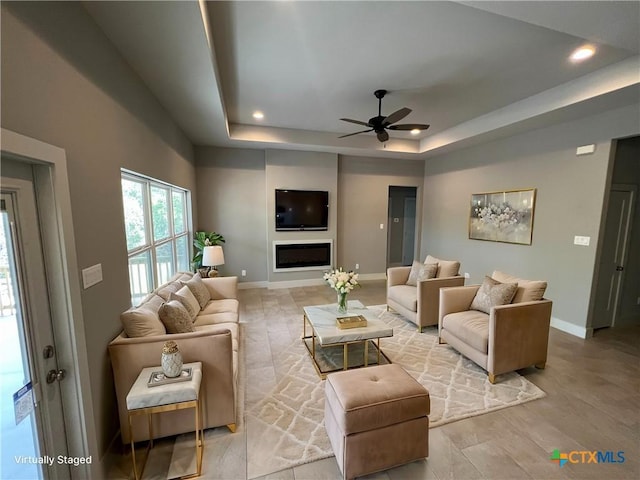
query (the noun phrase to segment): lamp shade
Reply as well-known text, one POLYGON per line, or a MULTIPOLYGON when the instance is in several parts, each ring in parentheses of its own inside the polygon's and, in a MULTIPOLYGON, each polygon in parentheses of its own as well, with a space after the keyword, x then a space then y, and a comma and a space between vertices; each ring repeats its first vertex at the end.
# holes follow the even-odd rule
POLYGON ((203 250, 202 261, 202 266, 214 266, 221 265, 225 263, 224 258, 223 251, 221 246, 205 246, 203 250))

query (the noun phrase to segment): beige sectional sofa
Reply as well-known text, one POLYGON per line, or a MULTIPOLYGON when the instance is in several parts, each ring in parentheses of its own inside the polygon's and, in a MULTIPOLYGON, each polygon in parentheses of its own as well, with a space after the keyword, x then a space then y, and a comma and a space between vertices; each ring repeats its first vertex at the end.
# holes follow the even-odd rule
MULTIPOLYGON (((203 374, 200 393, 202 400, 202 422, 204 429, 227 425, 231 431, 235 431, 236 417, 236 400, 238 388, 239 338, 237 287, 237 277, 195 278, 191 273, 181 273, 173 277, 171 281, 152 292, 140 305, 121 314, 124 331, 109 344, 108 350, 111 360, 117 397, 122 440, 125 444, 129 442, 126 396, 143 367, 159 366, 163 343, 172 339, 177 343, 184 362, 202 362, 203 374), (195 320, 188 328, 194 330, 183 333, 167 333, 165 325, 161 319, 162 305, 176 299, 176 293, 188 283, 207 287, 198 301, 204 305, 195 314, 195 320)), ((154 438, 168 436, 193 431, 193 412, 187 409, 152 416, 154 438)), ((133 417, 133 436, 136 441, 146 440, 149 436, 144 416, 133 417)))

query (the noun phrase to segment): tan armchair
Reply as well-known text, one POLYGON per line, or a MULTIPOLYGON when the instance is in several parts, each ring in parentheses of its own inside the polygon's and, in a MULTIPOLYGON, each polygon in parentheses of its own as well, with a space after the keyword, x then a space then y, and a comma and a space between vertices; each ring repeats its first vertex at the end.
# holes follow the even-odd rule
POLYGON ((440 260, 434 257, 428 256, 424 264, 437 264, 436 277, 417 281, 415 286, 407 284, 412 267, 394 267, 387 269, 387 309, 392 309, 417 325, 420 332, 424 327, 438 324, 439 289, 443 287, 451 287, 464 285, 465 278, 458 274, 460 263, 456 261, 448 261, 440 260))
POLYGON ((503 283, 519 283, 512 303, 490 307, 490 314, 471 309, 471 305, 481 285, 440 289, 439 314, 439 342, 448 344, 486 370, 491 383, 495 383, 497 375, 534 365, 538 368, 544 368, 546 364, 552 301, 542 298, 547 282, 524 280, 495 271, 491 278, 503 283))

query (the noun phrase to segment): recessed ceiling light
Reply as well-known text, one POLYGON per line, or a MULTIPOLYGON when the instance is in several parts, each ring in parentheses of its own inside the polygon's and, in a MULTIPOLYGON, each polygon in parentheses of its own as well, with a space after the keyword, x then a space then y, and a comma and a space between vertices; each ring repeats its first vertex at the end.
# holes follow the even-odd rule
POLYGON ((264 114, 260 111, 255 111, 253 114, 253 118, 257 120, 261 120, 264 118, 264 114))
POLYGON ((413 135, 417 135, 421 133, 421 130, 419 129, 413 129, 409 132, 413 135))
POLYGON ((593 56, 595 52, 595 47, 588 45, 587 46, 583 46, 575 50, 571 55, 570 60, 574 62, 579 62, 587 59, 593 56))

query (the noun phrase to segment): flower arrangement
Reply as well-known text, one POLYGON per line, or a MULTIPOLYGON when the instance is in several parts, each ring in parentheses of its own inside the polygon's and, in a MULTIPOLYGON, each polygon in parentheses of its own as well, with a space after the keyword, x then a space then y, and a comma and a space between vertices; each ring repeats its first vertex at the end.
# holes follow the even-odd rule
POLYGON ((500 205, 493 204, 493 203, 486 207, 481 208, 478 213, 478 218, 481 223, 486 225, 490 225, 498 229, 503 229, 516 224, 521 220, 523 213, 510 206, 508 202, 505 202, 500 205))
POLYGON ((339 293, 348 293, 357 286, 359 286, 358 279, 358 275, 352 271, 346 272, 340 266, 339 268, 329 271, 324 274, 323 278, 329 285, 332 288, 339 293))
POLYGON ((337 304, 339 312, 344 313, 347 311, 347 294, 360 285, 358 282, 358 274, 351 271, 344 271, 341 266, 339 268, 326 272, 323 276, 323 278, 329 285, 333 289, 337 292, 337 304))

